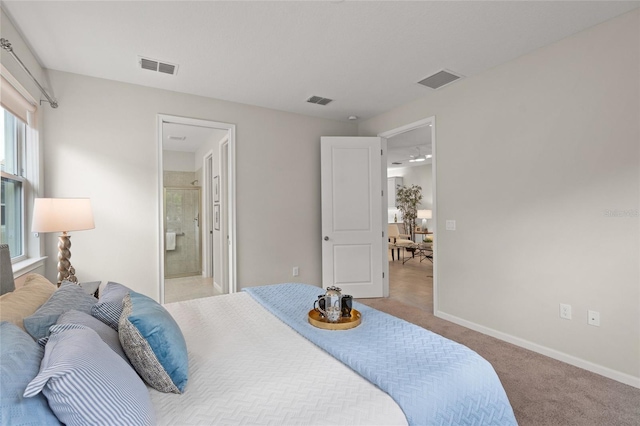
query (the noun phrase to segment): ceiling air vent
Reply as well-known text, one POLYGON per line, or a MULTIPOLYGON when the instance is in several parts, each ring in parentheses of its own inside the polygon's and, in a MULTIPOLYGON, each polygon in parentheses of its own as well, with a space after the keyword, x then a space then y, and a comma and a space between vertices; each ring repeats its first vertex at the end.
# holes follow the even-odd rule
POLYGON ((420 84, 433 89, 438 89, 447 85, 463 77, 450 71, 442 70, 418 82, 420 84))
POLYGON ((390 164, 395 165, 400 165, 403 163, 399 162, 393 162, 390 164))
POLYGON ((312 96, 306 100, 308 101, 306 102, 322 105, 326 105, 334 100, 332 100, 332 99, 320 97, 321 96, 312 96))
POLYGON ((178 65, 160 61, 158 60, 143 57, 139 56, 139 66, 143 69, 154 71, 167 74, 174 75, 177 73, 178 65))

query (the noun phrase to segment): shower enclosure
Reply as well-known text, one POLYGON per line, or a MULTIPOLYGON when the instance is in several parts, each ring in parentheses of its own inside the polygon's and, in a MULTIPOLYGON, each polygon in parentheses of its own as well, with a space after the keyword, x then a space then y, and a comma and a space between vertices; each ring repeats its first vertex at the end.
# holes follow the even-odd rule
POLYGON ((165 187, 164 192, 165 259, 164 266, 165 278, 172 278, 196 275, 201 275, 202 271, 201 264, 201 241, 200 220, 201 216, 200 195, 200 188, 165 187))

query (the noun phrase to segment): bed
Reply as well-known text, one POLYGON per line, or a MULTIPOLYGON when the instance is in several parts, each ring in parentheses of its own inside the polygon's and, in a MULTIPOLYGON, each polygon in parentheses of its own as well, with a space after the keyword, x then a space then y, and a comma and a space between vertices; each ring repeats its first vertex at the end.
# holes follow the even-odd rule
MULTIPOLYGON (((352 330, 340 331, 319 330, 309 324, 305 316, 319 293, 318 287, 301 284, 280 284, 251 288, 236 294, 172 303, 160 307, 177 326, 184 343, 188 373, 179 392, 161 392, 142 382, 117 385, 139 393, 144 402, 120 401, 114 404, 132 424, 188 425, 209 424, 255 424, 302 425, 317 424, 414 425, 448 424, 513 425, 516 421, 503 388, 491 365, 470 349, 414 325, 355 302, 353 307, 362 313, 362 324, 352 330), (147 399, 149 403, 147 418, 143 416, 147 399)), ((36 366, 24 395, 43 397, 34 386, 46 363, 50 346, 61 344, 56 333, 91 333, 96 342, 81 345, 96 349, 102 342, 92 330, 68 330, 76 325, 51 325, 51 337, 44 338, 44 358, 39 374, 36 366)), ((113 357, 112 364, 89 362, 91 371, 103 364, 106 369, 89 382, 97 389, 118 368, 130 369, 129 361, 137 368, 131 353, 117 355, 102 349, 90 355, 92 360, 100 359, 107 352, 113 357)), ((2 347, 3 394, 1 424, 15 423, 14 413, 21 409, 20 404, 35 402, 18 394, 11 402, 5 398, 5 372, 15 368, 5 362, 6 347, 2 347)), ((105 419, 113 410, 94 411, 110 397, 100 394, 93 403, 84 401, 80 409, 89 411, 97 423, 110 424, 105 419)), ((123 344, 123 318, 132 314, 126 309, 136 292, 127 292, 120 320, 120 340, 123 344)), ((116 353, 121 348, 99 335, 116 353)), ((22 352, 11 362, 21 362, 26 358, 22 352)), ((160 347, 171 349, 172 343, 165 341, 160 347)), ((76 286, 66 285, 65 291, 76 291, 76 286)), ((56 401, 46 395, 52 410, 56 401)))

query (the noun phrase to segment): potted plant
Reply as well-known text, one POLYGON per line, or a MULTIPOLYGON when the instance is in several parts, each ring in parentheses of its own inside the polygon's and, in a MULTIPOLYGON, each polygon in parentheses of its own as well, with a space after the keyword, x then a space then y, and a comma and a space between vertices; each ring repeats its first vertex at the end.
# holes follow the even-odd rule
POLYGON ((419 202, 422 200, 421 187, 412 183, 411 187, 402 186, 397 191, 396 201, 398 210, 401 212, 404 224, 406 234, 411 235, 411 239, 413 240, 419 202))

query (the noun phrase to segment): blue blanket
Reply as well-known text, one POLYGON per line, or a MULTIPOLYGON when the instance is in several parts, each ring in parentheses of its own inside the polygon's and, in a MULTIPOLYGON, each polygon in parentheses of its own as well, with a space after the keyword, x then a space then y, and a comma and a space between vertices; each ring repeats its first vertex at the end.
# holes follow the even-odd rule
POLYGON ((303 284, 280 284, 243 289, 273 314, 309 340, 351 368, 390 395, 403 410, 410 425, 517 425, 514 413, 499 379, 491 365, 483 358, 468 348, 415 325, 356 302, 353 307, 362 313, 362 325, 350 330, 334 331, 318 329, 308 323, 307 315, 318 295, 324 292, 320 288, 303 284))

